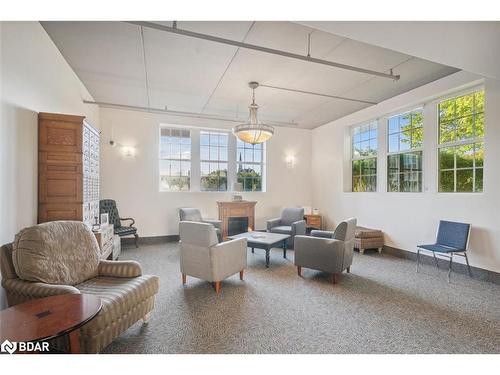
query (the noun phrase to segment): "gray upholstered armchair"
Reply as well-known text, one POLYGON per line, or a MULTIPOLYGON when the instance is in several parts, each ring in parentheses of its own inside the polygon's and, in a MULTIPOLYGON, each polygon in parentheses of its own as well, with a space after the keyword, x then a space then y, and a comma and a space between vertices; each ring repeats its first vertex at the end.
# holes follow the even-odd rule
POLYGON ((285 208, 282 212, 281 217, 275 219, 267 220, 267 231, 273 233, 288 234, 292 236, 287 242, 287 246, 290 248, 294 248, 294 237, 297 235, 305 235, 306 231, 306 223, 304 219, 304 208, 285 208))
POLYGON ((108 261, 100 259, 100 251, 95 236, 82 222, 72 221, 54 221, 23 229, 17 234, 13 243, 2 246, 0 250, 0 267, 2 278, 2 285, 6 292, 8 305, 12 306, 33 299, 63 294, 91 294, 101 299, 103 307, 96 317, 80 328, 80 346, 84 353, 98 353, 114 339, 140 319, 147 323, 149 313, 153 310, 155 297, 159 288, 159 280, 157 276, 142 274, 141 266, 136 261, 108 261))
POLYGON ((205 223, 185 221, 181 221, 179 226, 180 238, 180 268, 182 275, 183 284, 185 284, 187 275, 205 280, 213 283, 215 288, 216 293, 220 293, 221 281, 234 274, 239 272, 241 281, 243 277, 244 270, 247 266, 247 239, 242 238, 219 243, 217 238, 215 229, 211 224, 205 223))
POLYGON ((180 208, 179 213, 180 221, 188 221, 206 223, 211 224, 215 228, 217 236, 219 242, 222 242, 222 223, 220 220, 212 219, 203 219, 200 210, 193 208, 180 208))
POLYGON ((350 273, 350 266, 352 265, 354 241, 356 225, 357 219, 353 218, 342 222, 338 225, 334 232, 326 231, 311 231, 311 236, 295 236, 295 264, 297 268, 298 275, 301 276, 301 271, 302 267, 318 270, 333 274, 333 283, 337 282, 340 274, 345 270, 350 273))

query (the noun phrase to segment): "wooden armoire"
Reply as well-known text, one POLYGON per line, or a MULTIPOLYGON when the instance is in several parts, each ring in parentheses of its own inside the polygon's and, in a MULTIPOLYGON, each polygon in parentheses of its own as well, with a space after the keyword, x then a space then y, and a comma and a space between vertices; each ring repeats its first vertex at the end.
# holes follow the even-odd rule
POLYGON ((51 113, 39 113, 38 176, 38 223, 56 220, 75 220, 82 221, 88 225, 93 225, 95 217, 99 217, 99 160, 100 156, 99 132, 85 121, 86 117, 51 113))

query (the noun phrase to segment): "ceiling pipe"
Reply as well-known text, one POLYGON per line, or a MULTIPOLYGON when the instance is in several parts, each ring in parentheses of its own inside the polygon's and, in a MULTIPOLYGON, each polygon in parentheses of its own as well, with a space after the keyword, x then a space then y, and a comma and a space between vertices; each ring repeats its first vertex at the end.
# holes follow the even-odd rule
POLYGON ((358 102, 360 103, 374 105, 378 104, 377 102, 373 102, 364 100, 345 97, 339 96, 320 93, 310 91, 295 89, 276 86, 261 84, 260 83, 260 87, 262 87, 279 90, 299 93, 330 98, 348 101, 358 102))
POLYGON ((396 81, 400 79, 400 75, 396 75, 362 68, 350 65, 338 63, 331 61, 301 55, 281 50, 274 49, 256 45, 204 34, 178 28, 175 22, 173 27, 150 22, 136 21, 126 21, 126 23, 176 34, 194 38, 201 39, 242 48, 249 49, 299 60, 333 67, 357 72, 379 77, 391 79, 396 81))
MULTIPOLYGON (((233 118, 229 117, 199 113, 193 112, 175 111, 166 109, 146 107, 121 104, 97 101, 83 100, 83 103, 97 105, 103 107, 123 109, 142 112, 156 113, 169 115, 181 117, 196 118, 214 120, 237 123, 241 123, 246 121, 246 119, 233 118)), ((299 123, 293 122, 266 121, 266 122, 275 126, 288 127, 298 127, 299 123)))

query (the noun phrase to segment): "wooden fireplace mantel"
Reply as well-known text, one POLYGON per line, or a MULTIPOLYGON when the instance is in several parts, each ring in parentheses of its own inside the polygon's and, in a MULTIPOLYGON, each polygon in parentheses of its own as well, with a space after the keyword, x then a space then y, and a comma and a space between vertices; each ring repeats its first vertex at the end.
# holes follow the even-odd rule
POLYGON ((253 201, 223 201, 221 202, 217 202, 218 208, 218 216, 222 223, 222 235, 224 239, 228 237, 228 219, 231 217, 248 217, 248 225, 250 230, 255 230, 255 206, 257 202, 253 201))

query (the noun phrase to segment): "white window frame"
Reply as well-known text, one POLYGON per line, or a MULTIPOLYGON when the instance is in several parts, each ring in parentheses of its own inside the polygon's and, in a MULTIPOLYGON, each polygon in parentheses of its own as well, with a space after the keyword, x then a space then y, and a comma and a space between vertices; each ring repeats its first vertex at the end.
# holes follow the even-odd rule
POLYGON ((386 117, 386 155, 385 159, 386 167, 386 191, 389 193, 422 193, 424 189, 424 164, 424 134, 423 134, 425 126, 424 107, 423 105, 420 105, 408 110, 401 112, 392 114, 386 117), (421 152, 422 161, 421 163, 422 167, 421 176, 421 191, 401 191, 403 190, 393 191, 389 190, 389 168, 390 170, 389 161, 390 156, 414 153, 416 152, 421 152), (390 136, 394 134, 399 134, 403 132, 399 131, 398 133, 390 133, 389 125, 390 119, 412 113, 417 111, 421 111, 423 117, 422 124, 422 144, 420 147, 412 148, 405 150, 400 150, 400 144, 398 144, 398 151, 390 152, 390 136))
MULTIPOLYGON (((264 143, 261 144, 260 157, 261 161, 259 162, 251 161, 253 162, 242 161, 241 163, 238 159, 238 151, 237 140, 236 143, 236 152, 235 156, 236 168, 236 181, 239 181, 237 176, 240 166, 245 165, 251 165, 260 166, 261 172, 261 190, 243 190, 246 192, 265 192, 266 187, 265 180, 266 172, 265 174, 266 164, 265 156, 266 154, 266 144, 264 143)), ((248 143, 240 141, 246 145, 252 146, 248 143)), ((254 153, 256 149, 252 148, 253 152, 254 153)), ((243 148, 245 149, 251 149, 250 148, 243 148)))
MULTIPOLYGON (((224 131, 214 130, 209 130, 201 129, 199 133, 200 135, 200 191, 205 192, 225 192, 229 190, 228 184, 229 180, 229 139, 231 135, 224 131), (202 178, 204 177, 201 171, 203 163, 213 164, 217 164, 220 170, 220 164, 226 164, 226 189, 206 189, 206 190, 202 188, 202 178), (212 145, 211 140, 213 135, 217 135, 217 137, 223 134, 227 135, 228 141, 225 147, 219 144, 215 145, 216 144, 212 145), (201 153, 202 147, 208 147, 209 157, 208 159, 203 159, 201 153), (201 144, 201 140, 203 135, 209 135, 209 144, 205 145, 201 144), (211 148, 217 148, 217 159, 211 159, 211 148), (220 158, 221 149, 226 147, 226 161, 220 158)), ((220 176, 217 177, 220 179, 220 176)))
MULTIPOLYGON (((350 164, 351 186, 351 192, 356 193, 364 192, 368 193, 377 192, 378 188, 378 175, 379 163, 378 159, 379 149, 379 122, 377 118, 372 120, 368 121, 352 126, 350 130, 350 164), (376 166, 375 171, 375 189, 372 191, 354 191, 354 186, 353 181, 354 175, 352 174, 353 164, 356 161, 368 160, 369 159, 375 159, 376 166), (377 143, 375 154, 368 156, 354 156, 354 142, 355 130, 364 126, 368 126, 371 127, 372 123, 376 125, 376 134, 375 138, 368 138, 368 142, 371 140, 375 139, 377 143)), ((372 129, 369 127, 369 131, 372 129)), ((364 175, 358 175, 361 177, 364 175)))
MULTIPOLYGON (((192 138, 190 129, 183 129, 167 126, 162 126, 159 130, 159 143, 158 141, 159 153, 158 151, 159 161, 158 165, 159 187, 160 191, 185 192, 191 190, 192 178, 192 152, 193 148, 192 143, 192 138), (162 157, 161 142, 162 130, 167 130, 171 132, 173 130, 177 130, 181 132, 188 132, 190 141, 190 159, 176 158, 171 157, 167 158, 162 157), (168 177, 188 177, 189 190, 175 190, 167 189, 162 186, 161 179, 162 176, 161 171, 161 161, 172 161, 179 162, 180 174, 179 176, 174 176, 169 173, 168 177), (186 176, 182 175, 182 162, 189 162, 190 168, 189 166, 190 173, 186 176)), ((182 153, 181 146, 178 152, 182 153)), ((182 146, 182 143, 178 144, 182 146)), ((173 143, 168 143, 171 145, 173 143)))
MULTIPOLYGON (((233 184, 237 181, 237 155, 236 138, 229 129, 191 126, 165 123, 159 123, 157 146, 158 144, 158 184, 160 192, 171 193, 189 193, 226 194, 232 191, 233 184), (161 129, 172 129, 189 130, 191 138, 191 163, 190 190, 170 190, 162 188, 161 184, 160 169, 161 151, 160 147, 161 137, 161 129), (227 190, 222 191, 208 190, 201 190, 201 161, 200 134, 205 131, 208 132, 224 132, 228 134, 228 155, 227 190)), ((263 144, 262 151, 262 180, 261 184, 262 190, 258 191, 253 191, 252 193, 266 192, 266 156, 267 152, 265 143, 263 144)))
MULTIPOLYGON (((475 137, 463 140, 458 140, 444 143, 440 143, 440 129, 439 106, 442 102, 452 99, 473 94, 480 91, 483 91, 486 98, 485 86, 482 85, 469 88, 468 90, 457 91, 441 97, 436 100, 436 119, 437 125, 436 127, 437 143, 436 152, 437 150, 436 165, 436 191, 440 194, 480 194, 484 193, 484 172, 485 166, 483 157, 483 166, 476 168, 474 159, 474 164, 472 168, 473 172, 473 186, 472 191, 457 191, 457 177, 456 154, 454 157, 454 165, 453 169, 444 169, 447 170, 453 170, 454 174, 454 191, 440 191, 440 175, 441 171, 440 166, 440 152, 441 148, 449 148, 466 145, 473 145, 477 143, 482 143, 484 151, 485 144, 486 122, 484 119, 484 130, 483 137, 475 137), (476 178, 476 169, 482 169, 483 173, 483 189, 480 191, 475 191, 476 178)), ((486 111, 486 99, 485 100, 485 107, 482 113, 485 115, 486 111)), ((458 168, 458 170, 463 169, 471 169, 469 168, 458 168)))

